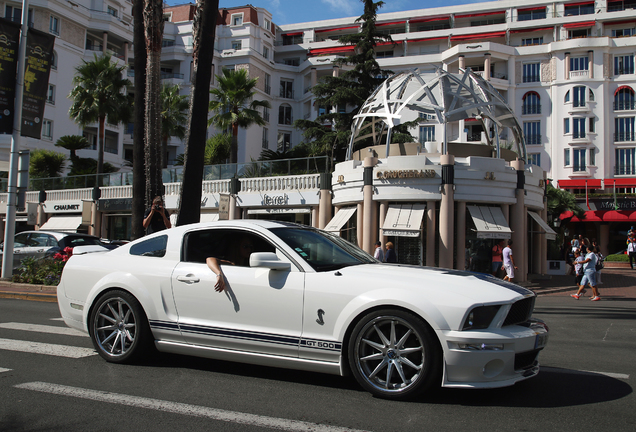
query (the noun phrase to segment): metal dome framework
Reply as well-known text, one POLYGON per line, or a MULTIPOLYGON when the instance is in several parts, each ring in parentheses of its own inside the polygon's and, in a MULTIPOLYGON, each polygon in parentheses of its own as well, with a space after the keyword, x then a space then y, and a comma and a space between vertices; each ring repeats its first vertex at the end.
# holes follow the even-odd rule
POLYGON ((501 95, 490 83, 474 73, 468 68, 457 73, 450 73, 438 67, 432 72, 422 72, 418 69, 404 72, 391 76, 382 83, 368 99, 354 118, 351 137, 347 154, 347 160, 351 159, 355 143, 371 137, 375 145, 380 144, 386 134, 386 157, 388 157, 391 142, 392 128, 407 120, 415 120, 419 117, 434 118, 444 127, 442 154, 448 153, 447 129, 448 123, 469 119, 480 121, 485 131, 494 128, 493 138, 486 134, 488 144, 496 148, 496 156, 500 156, 499 129, 507 127, 511 130, 515 145, 514 150, 521 159, 526 160, 526 147, 522 129, 513 112, 501 95))

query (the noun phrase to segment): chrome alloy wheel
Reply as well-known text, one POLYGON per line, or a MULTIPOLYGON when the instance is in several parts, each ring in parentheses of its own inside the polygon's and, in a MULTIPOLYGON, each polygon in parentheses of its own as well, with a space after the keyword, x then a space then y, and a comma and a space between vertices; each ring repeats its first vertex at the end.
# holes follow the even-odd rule
POLYGON ((123 356, 129 351, 134 343, 137 332, 137 319, 131 305, 121 297, 106 298, 99 306, 97 311, 94 316, 93 331, 94 338, 102 351, 108 355, 116 357, 123 356))
POLYGON ((378 316, 370 321, 358 332, 354 344, 355 366, 366 382, 380 394, 393 393, 402 393, 415 386, 421 378, 425 365, 425 344, 420 333, 416 327, 403 318, 395 316, 378 316))

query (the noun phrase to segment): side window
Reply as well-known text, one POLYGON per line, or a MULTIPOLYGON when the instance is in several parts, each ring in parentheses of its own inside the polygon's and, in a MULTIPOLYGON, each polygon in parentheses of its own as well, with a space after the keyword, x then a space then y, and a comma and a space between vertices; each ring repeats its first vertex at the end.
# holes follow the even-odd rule
POLYGON ((182 260, 186 262, 205 263, 207 257, 214 257, 220 260, 222 264, 228 264, 240 266, 249 266, 249 258, 252 252, 275 252, 275 247, 266 240, 260 236, 246 231, 231 229, 214 229, 212 230, 203 230, 190 232, 185 236, 182 254, 182 260))
POLYGON ((165 235, 163 235, 138 243, 130 248, 130 254, 135 255, 157 257, 162 257, 166 254, 167 241, 168 237, 165 235))
POLYGON ((22 233, 17 235, 16 235, 14 239, 14 248, 17 247, 25 247, 27 243, 28 237, 28 233, 22 233))
POLYGON ((53 243, 50 236, 46 234, 32 233, 29 239, 29 246, 35 247, 48 246, 57 246, 57 242, 53 243))

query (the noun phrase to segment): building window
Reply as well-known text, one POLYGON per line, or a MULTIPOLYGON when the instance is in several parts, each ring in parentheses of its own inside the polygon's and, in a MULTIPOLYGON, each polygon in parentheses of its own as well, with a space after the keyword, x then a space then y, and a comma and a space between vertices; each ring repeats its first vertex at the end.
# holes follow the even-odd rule
MULTIPOLYGON (((437 30, 450 29, 450 22, 449 20, 441 21, 442 20, 417 26, 417 31, 430 31, 437 30)), ((411 27, 411 31, 413 31, 413 27, 411 27)))
POLYGON ((522 21, 542 19, 546 19, 546 8, 544 7, 534 9, 530 10, 518 10, 518 21, 522 21))
POLYGON ((505 23, 505 16, 503 17, 487 19, 486 19, 471 21, 470 24, 471 27, 480 26, 499 24, 501 24, 505 23))
POLYGON ((287 151, 291 149, 291 132, 278 132, 277 147, 277 151, 282 152, 287 151))
POLYGON ((584 86, 576 86, 573 90, 573 106, 576 107, 584 107, 585 105, 585 101, 586 87, 584 86))
POLYGON ((267 74, 265 74, 264 87, 265 85, 265 93, 269 95, 271 94, 271 75, 267 74))
POLYGON ((590 36, 590 30, 589 28, 585 28, 583 29, 579 29, 568 31, 568 39, 582 38, 586 38, 590 36))
POLYGON ((634 117, 620 117, 615 119, 615 142, 633 142, 635 137, 634 133, 635 119, 634 117))
POLYGON ((376 58, 389 58, 394 56, 394 52, 392 49, 391 51, 387 51, 377 52, 376 54, 376 58))
POLYGON ((270 20, 266 19, 264 19, 263 24, 263 28, 264 28, 271 31, 271 24, 270 20))
POLYGON ((564 121, 564 134, 569 134, 570 132, 570 125, 569 118, 565 118, 564 121))
POLYGON ((590 3, 572 5, 570 6, 566 5, 564 9, 564 16, 574 16, 579 15, 594 14, 594 1, 588 2, 590 3))
POLYGON ((107 13, 112 16, 114 17, 118 17, 118 11, 116 9, 109 6, 107 8, 107 13))
POLYGON ((114 154, 118 154, 118 141, 116 138, 112 136, 106 135, 104 139, 104 151, 108 153, 114 154))
POLYGON ((632 28, 626 28, 624 29, 613 29, 612 32, 612 37, 625 37, 634 36, 636 33, 636 29, 632 28))
POLYGON ((615 93, 614 100, 614 110, 635 110, 634 101, 634 90, 627 86, 623 86, 618 89, 615 93))
POLYGON ((231 25, 234 26, 239 26, 243 24, 243 13, 239 13, 241 14, 235 14, 231 15, 231 25))
POLYGON ((595 166, 595 154, 596 152, 595 147, 591 147, 589 151, 589 165, 591 166, 595 166))
POLYGON ((607 6, 607 11, 609 12, 622 11, 628 9, 636 9, 636 0, 609 0, 607 6))
POLYGON ((574 57, 570 59, 570 71, 588 71, 589 67, 589 60, 588 56, 583 56, 585 57, 574 57))
POLYGON ((620 148, 615 150, 615 175, 636 175, 636 148, 620 148))
POLYGON ((525 139, 527 145, 536 145, 541 144, 541 121, 532 121, 530 122, 524 122, 523 125, 525 139))
POLYGON ((539 45, 543 44, 543 37, 535 37, 533 38, 526 38, 522 39, 521 44, 522 46, 526 46, 539 45))
POLYGON ((268 130, 267 128, 263 128, 262 137, 262 147, 263 149, 267 149, 269 148, 268 139, 268 130))
POLYGON ((586 171, 586 155, 587 149, 573 149, 573 172, 582 172, 586 171))
POLYGON ((572 119, 573 125, 573 138, 585 138, 585 118, 574 118, 572 119))
POLYGON ((435 126, 420 126, 419 131, 419 143, 423 145, 427 142, 434 142, 435 140, 435 126))
POLYGON ((280 92, 279 96, 283 98, 292 99, 294 98, 293 84, 293 80, 280 79, 280 92))
POLYGON ((634 54, 629 55, 615 56, 614 59, 614 75, 634 74, 634 54))
POLYGON ((52 54, 51 63, 51 69, 53 70, 57 70, 58 57, 56 51, 54 50, 52 54))
POLYGON ((529 82, 540 82, 540 63, 528 63, 523 65, 523 75, 522 80, 524 83, 529 82))
POLYGON ((52 15, 50 17, 50 33, 59 36, 59 32, 60 28, 59 27, 59 18, 56 17, 52 15))
MULTIPOLYGON (((10 6, 11 5, 6 5, 5 10, 5 17, 6 19, 14 22, 21 23, 22 17, 22 9, 10 6)), ((28 27, 34 27, 33 18, 33 10, 30 8, 28 12, 28 27)))
POLYGON ((566 166, 566 167, 571 165, 570 154, 570 149, 564 149, 564 166, 566 166))
POLYGON ((239 41, 232 41, 231 48, 234 50, 241 50, 242 48, 242 41, 238 40, 239 41))
POLYGON ((300 58, 286 58, 284 59, 283 60, 283 64, 290 66, 299 66, 300 62, 300 58))
POLYGON ((292 107, 286 104, 284 104, 279 106, 279 113, 278 124, 289 125, 293 124, 292 123, 292 107))
POLYGON ((55 103, 55 85, 49 84, 48 87, 47 93, 47 97, 46 101, 49 103, 54 105, 55 103))
POLYGON ((529 165, 533 165, 540 166, 540 154, 538 153, 534 154, 528 154, 528 163, 529 165))
POLYGON ((268 107, 263 107, 263 116, 262 116, 264 121, 269 122, 270 120, 270 112, 268 107))
POLYGON ((588 117, 588 131, 591 133, 595 133, 595 119, 594 117, 590 117, 589 119, 588 117))
POLYGON ((291 45, 302 44, 303 42, 303 34, 295 34, 293 35, 283 35, 283 45, 291 45))
POLYGON ((42 125, 42 132, 41 134, 43 139, 52 140, 53 138, 53 122, 50 120, 44 119, 42 125))
POLYGON ((523 99, 522 110, 522 114, 526 115, 531 114, 541 114, 541 109, 540 98, 537 92, 529 92, 524 95, 523 99))
POLYGON ((269 59, 269 47, 265 46, 264 45, 262 54, 265 59, 269 59))

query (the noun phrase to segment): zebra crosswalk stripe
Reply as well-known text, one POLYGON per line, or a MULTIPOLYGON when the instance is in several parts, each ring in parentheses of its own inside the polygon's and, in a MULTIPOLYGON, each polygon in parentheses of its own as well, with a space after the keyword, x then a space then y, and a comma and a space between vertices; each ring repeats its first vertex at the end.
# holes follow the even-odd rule
POLYGON ((5 350, 22 352, 49 355, 70 358, 80 358, 97 355, 94 349, 62 345, 44 343, 0 338, 0 350, 5 350))
POLYGON ((0 323, 0 328, 14 330, 32 331, 33 332, 52 334, 64 335, 77 336, 88 337, 88 334, 78 330, 67 327, 53 326, 42 325, 12 322, 8 322, 4 323, 0 323))

